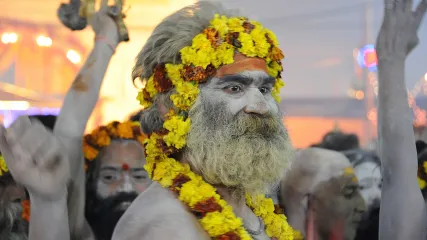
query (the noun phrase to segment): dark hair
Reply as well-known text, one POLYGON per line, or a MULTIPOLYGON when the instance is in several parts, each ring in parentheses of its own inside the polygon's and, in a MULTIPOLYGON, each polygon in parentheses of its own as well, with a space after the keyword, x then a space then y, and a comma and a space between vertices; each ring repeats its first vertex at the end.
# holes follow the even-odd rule
POLYGON ((330 131, 324 135, 321 142, 319 143, 313 144, 312 147, 316 147, 337 151, 344 151, 360 147, 359 140, 359 138, 354 134, 346 134, 342 132, 338 131, 330 131))
POLYGON ((379 166, 381 166, 381 162, 379 157, 375 151, 369 151, 358 148, 357 149, 353 149, 341 152, 349 159, 352 164, 353 168, 359 165, 360 164, 367 162, 372 162, 379 166))
POLYGON ((37 120, 41 122, 45 127, 51 130, 53 130, 54 127, 57 119, 57 116, 53 115, 31 115, 27 117, 31 118, 29 119, 32 120, 37 120))

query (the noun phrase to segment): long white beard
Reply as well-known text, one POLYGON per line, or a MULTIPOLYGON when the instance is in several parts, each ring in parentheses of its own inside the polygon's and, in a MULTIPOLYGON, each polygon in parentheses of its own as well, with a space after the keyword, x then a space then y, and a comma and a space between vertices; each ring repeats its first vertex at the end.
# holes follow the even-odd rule
POLYGON ((262 117, 241 113, 236 116, 231 115, 225 108, 225 104, 210 104, 199 99, 195 104, 190 112, 190 117, 192 122, 191 129, 188 135, 186 148, 184 157, 196 172, 200 173, 205 180, 211 184, 217 184, 232 188, 238 191, 252 194, 269 192, 276 186, 287 170, 293 150, 286 131, 280 116, 274 116, 262 117))

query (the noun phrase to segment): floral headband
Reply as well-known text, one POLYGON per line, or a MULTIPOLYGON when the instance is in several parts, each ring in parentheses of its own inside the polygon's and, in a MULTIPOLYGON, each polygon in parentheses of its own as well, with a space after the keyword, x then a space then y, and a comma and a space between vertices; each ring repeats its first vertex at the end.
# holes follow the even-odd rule
POLYGON ((91 133, 84 136, 83 141, 83 150, 86 163, 85 164, 85 168, 87 169, 88 164, 95 159, 98 155, 100 150, 106 146, 110 145, 111 141, 115 139, 125 139, 134 140, 144 145, 144 143, 147 138, 143 133, 140 126, 139 122, 127 121, 121 123, 117 121, 114 121, 105 126, 102 126, 96 129, 91 133))

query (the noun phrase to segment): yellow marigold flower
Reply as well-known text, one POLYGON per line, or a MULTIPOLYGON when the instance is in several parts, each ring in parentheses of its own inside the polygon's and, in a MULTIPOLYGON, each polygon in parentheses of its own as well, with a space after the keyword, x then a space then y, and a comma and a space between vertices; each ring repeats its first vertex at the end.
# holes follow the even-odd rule
POLYGON ((226 16, 219 16, 219 14, 215 14, 215 15, 214 19, 211 20, 210 25, 217 30, 220 37, 224 38, 227 32, 229 32, 229 28, 227 24, 227 20, 228 21, 226 16))
POLYGON ((243 32, 240 32, 238 39, 240 42, 242 46, 239 50, 240 52, 248 57, 255 57, 257 52, 256 51, 251 35, 243 32))
POLYGON ((128 122, 121 123, 117 126, 117 130, 119 138, 130 139, 132 139, 134 137, 133 134, 132 126, 132 122, 128 121, 128 122))
POLYGON ((192 180, 183 184, 181 188, 179 199, 184 202, 188 204, 191 208, 192 207, 199 202, 208 199, 212 197, 216 194, 215 191, 216 191, 214 187, 213 186, 206 183, 200 182, 196 179, 192 179, 192 180))
POLYGON ((190 82, 183 82, 183 83, 176 86, 176 93, 171 95, 170 98, 173 101, 174 105, 180 109, 188 111, 192 105, 193 105, 196 100, 200 90, 199 89, 197 84, 194 84, 190 82))
POLYGON ((425 188, 427 184, 426 181, 423 180, 418 177, 417 176, 417 180, 421 190, 425 188))
POLYGON ((240 227, 237 231, 239 235, 241 240, 252 240, 252 238, 250 234, 242 227, 240 227))
POLYGON ((217 47, 215 57, 212 62, 213 66, 216 68, 217 68, 222 65, 226 65, 230 64, 234 62, 234 56, 235 50, 233 46, 226 42, 224 42, 219 46, 217 47))
POLYGON ((208 233, 211 236, 218 236, 229 232, 239 228, 243 224, 240 218, 235 217, 231 207, 227 206, 220 212, 211 212, 206 214, 200 221, 200 222, 203 227, 208 233))
POLYGON ((168 146, 173 146, 178 149, 180 149, 185 146, 186 140, 186 134, 189 132, 191 124, 190 119, 183 120, 183 117, 179 116, 174 116, 169 119, 165 121, 163 127, 168 130, 169 130, 169 132, 163 139, 168 146))
POLYGON ((228 28, 228 32, 240 32, 238 33, 244 32, 245 28, 244 30, 243 24, 243 20, 239 19, 240 18, 233 17, 228 19, 228 23, 227 23, 229 30, 228 28))
POLYGON ((3 156, 0 156, 0 176, 1 176, 5 173, 9 171, 7 165, 3 156))
POLYGON ((255 44, 256 53, 257 57, 259 57, 263 58, 267 57, 269 50, 271 46, 267 41, 265 34, 266 32, 259 28, 260 27, 256 27, 251 31, 250 35, 252 38, 255 44))
POLYGON ((172 82, 175 85, 179 84, 184 81, 184 80, 181 75, 181 70, 183 69, 183 65, 181 64, 165 64, 165 68, 169 78, 172 82))
POLYGON ((146 86, 145 84, 145 89, 149 94, 152 99, 157 93, 158 93, 155 87, 154 82, 154 78, 153 76, 155 75, 152 75, 147 81, 146 86))
POLYGON ((141 90, 139 93, 138 91, 137 99, 142 107, 145 109, 150 107, 152 104, 152 103, 147 101, 143 98, 143 94, 141 90))
POLYGON ((286 84, 281 80, 283 79, 278 78, 277 77, 276 82, 272 90, 272 94, 273 98, 277 101, 275 102, 279 102, 281 101, 280 94, 280 89, 286 84))

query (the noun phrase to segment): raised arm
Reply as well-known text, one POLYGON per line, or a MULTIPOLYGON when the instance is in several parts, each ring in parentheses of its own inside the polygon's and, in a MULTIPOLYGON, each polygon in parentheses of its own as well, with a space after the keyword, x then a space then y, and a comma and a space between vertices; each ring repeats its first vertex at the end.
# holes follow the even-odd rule
POLYGON ((412 124, 413 118, 408 103, 405 80, 405 61, 407 56, 415 47, 418 43, 417 31, 427 7, 427 0, 423 0, 413 13, 411 0, 385 0, 385 9, 384 20, 377 40, 379 95, 379 112, 378 127, 380 150, 380 158, 382 162, 383 181, 381 205, 379 238, 385 240, 420 239, 426 239, 427 217, 425 206, 417 181, 417 160, 414 135, 412 124))
POLYGON ((83 156, 82 149, 82 140, 87 122, 98 100, 101 86, 110 61, 114 53, 119 42, 119 34, 117 25, 112 16, 112 8, 107 7, 107 1, 103 0, 103 4, 100 11, 91 17, 91 24, 95 33, 95 41, 93 49, 71 86, 66 96, 54 129, 54 134, 64 142, 65 149, 69 156, 70 166, 70 170, 72 178, 68 188, 68 206, 69 224, 71 235, 71 239, 87 239, 85 237, 90 229, 84 219, 85 191, 85 177, 83 156))
POLYGON ((87 122, 98 100, 100 90, 107 68, 119 42, 119 34, 117 25, 109 14, 109 8, 105 7, 92 17, 92 24, 95 34, 95 41, 93 49, 71 86, 65 97, 64 102, 57 120, 54 130, 55 133, 72 137, 80 138, 83 136, 87 122))
POLYGON ((61 141, 58 139, 39 122, 31 122, 28 117, 20 117, 11 126, 7 131, 3 126, 0 126, 0 148, 9 169, 14 179, 28 190, 30 196, 31 208, 29 240, 66 240, 70 239, 70 235, 68 222, 67 199, 67 193, 66 186, 70 176, 68 160, 68 154, 64 153, 61 141))

